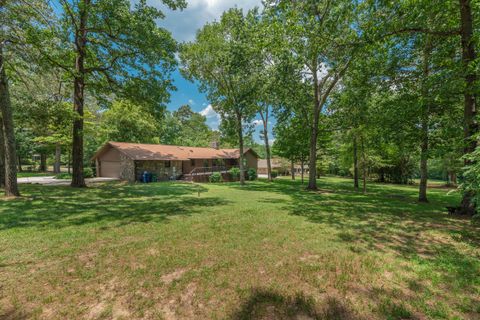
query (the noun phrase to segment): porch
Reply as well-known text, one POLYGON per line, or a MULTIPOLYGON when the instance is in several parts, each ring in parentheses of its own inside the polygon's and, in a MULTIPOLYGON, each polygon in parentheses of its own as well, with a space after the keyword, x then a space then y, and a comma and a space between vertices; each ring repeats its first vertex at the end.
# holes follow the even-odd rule
POLYGON ((205 176, 207 181, 210 175, 216 172, 223 174, 226 174, 233 167, 238 167, 238 159, 192 159, 187 161, 169 160, 157 160, 153 161, 149 160, 135 161, 135 180, 141 182, 144 172, 155 175, 158 181, 181 180, 197 180, 199 179, 204 180, 201 176, 205 176), (191 177, 198 177, 198 179, 191 179, 191 177))

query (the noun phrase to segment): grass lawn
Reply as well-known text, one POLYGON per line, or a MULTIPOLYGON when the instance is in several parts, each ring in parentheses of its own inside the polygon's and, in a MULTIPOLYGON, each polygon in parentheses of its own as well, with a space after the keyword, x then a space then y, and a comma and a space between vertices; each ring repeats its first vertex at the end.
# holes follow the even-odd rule
POLYGON ((22 178, 37 177, 50 176, 54 176, 55 174, 51 172, 18 172, 17 174, 18 178, 22 178))
POLYGON ((429 190, 430 204, 418 204, 416 186, 370 185, 368 195, 353 192, 351 181, 337 178, 325 178, 318 181, 322 191, 315 193, 303 191, 299 182, 280 179, 271 184, 261 181, 241 187, 236 184, 202 184, 162 183, 146 185, 104 184, 82 190, 53 186, 21 185, 23 199, 0 201, 0 319, 264 319, 480 319, 480 232, 464 219, 448 216, 444 207, 459 202, 459 196, 441 188, 433 188, 429 190))

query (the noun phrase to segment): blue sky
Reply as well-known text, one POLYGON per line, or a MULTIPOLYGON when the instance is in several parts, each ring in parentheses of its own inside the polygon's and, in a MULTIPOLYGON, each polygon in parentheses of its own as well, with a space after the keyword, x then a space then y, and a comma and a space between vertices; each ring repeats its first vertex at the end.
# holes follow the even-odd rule
MULTIPOLYGON (((236 7, 246 10, 252 9, 256 6, 261 7, 261 0, 188 0, 188 7, 182 11, 173 11, 164 8, 160 0, 149 0, 148 4, 162 8, 167 18, 157 23, 171 32, 176 40, 180 42, 193 41, 197 30, 202 27, 205 23, 218 20, 223 12, 229 8, 236 7)), ((185 104, 189 104, 193 110, 206 116, 208 125, 214 129, 217 129, 220 122, 220 118, 214 111, 205 94, 201 93, 196 84, 189 81, 183 78, 178 70, 172 75, 178 90, 171 93, 171 101, 168 105, 169 110, 174 110, 185 104)), ((258 126, 253 138, 260 142, 259 134, 260 126, 258 126)))

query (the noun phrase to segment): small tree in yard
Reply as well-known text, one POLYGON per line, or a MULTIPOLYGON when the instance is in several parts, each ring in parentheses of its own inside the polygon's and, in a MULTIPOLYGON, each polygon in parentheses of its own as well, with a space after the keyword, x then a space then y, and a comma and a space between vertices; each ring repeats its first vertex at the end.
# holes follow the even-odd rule
MULTIPOLYGON (((293 166, 296 161, 300 162, 302 167, 302 183, 303 181, 303 168, 309 154, 308 135, 308 131, 302 126, 302 122, 297 118, 293 116, 286 119, 279 118, 279 121, 274 129, 275 142, 273 146, 273 153, 290 161, 293 166)), ((292 171, 292 178, 294 178, 293 169, 292 171)))
POLYGON ((228 129, 236 131, 240 153, 240 181, 243 186, 245 182, 244 153, 244 123, 250 123, 256 112, 255 93, 259 85, 259 80, 256 74, 262 63, 261 59, 256 53, 255 47, 251 45, 251 38, 254 34, 258 18, 256 11, 250 11, 245 17, 240 9, 231 9, 222 15, 221 20, 204 26, 197 34, 196 41, 183 46, 180 54, 183 65, 182 72, 192 80, 196 79, 200 82, 202 90, 206 92, 214 108, 222 117, 222 125, 230 127, 228 129))

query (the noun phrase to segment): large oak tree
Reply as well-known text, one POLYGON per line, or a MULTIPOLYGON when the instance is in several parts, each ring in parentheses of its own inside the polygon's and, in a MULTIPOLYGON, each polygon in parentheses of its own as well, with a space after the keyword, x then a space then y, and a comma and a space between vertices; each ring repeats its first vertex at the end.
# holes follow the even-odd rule
MULTIPOLYGON (((53 51, 38 42, 38 48, 46 59, 56 67, 62 68, 70 75, 73 85, 73 108, 76 115, 73 125, 72 157, 73 167, 72 187, 85 187, 83 172, 84 154, 83 140, 84 120, 84 107, 86 94, 107 98, 112 95, 127 98, 150 109, 152 114, 164 112, 162 106, 169 98, 168 90, 174 89, 169 76, 176 64, 174 56, 177 46, 170 33, 157 25, 156 20, 165 17, 161 11, 141 0, 133 4, 127 0, 59 0, 62 10, 57 35, 62 40, 52 45, 53 51)), ((186 6, 185 0, 164 0, 163 3, 172 9, 180 9, 186 6)))

